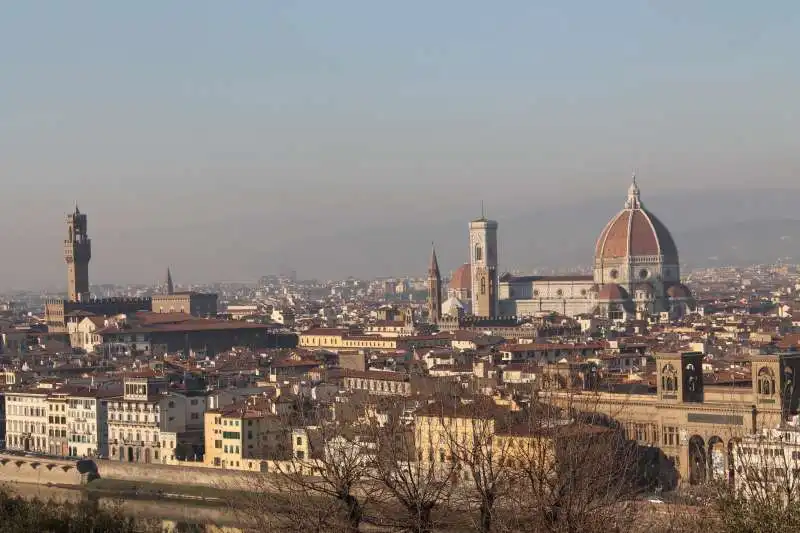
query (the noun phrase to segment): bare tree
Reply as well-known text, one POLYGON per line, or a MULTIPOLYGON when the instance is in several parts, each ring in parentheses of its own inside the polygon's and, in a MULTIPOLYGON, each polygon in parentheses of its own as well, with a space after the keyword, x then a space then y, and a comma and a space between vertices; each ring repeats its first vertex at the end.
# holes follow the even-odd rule
POLYGON ((492 399, 477 397, 467 402, 460 401, 438 402, 427 406, 417 418, 426 427, 418 428, 418 434, 427 435, 419 439, 424 457, 427 446, 427 460, 432 463, 437 461, 441 464, 453 463, 453 478, 462 477, 464 482, 455 489, 454 504, 464 505, 469 513, 477 511, 478 519, 476 529, 482 533, 487 533, 492 530, 498 505, 502 505, 509 493, 512 470, 507 459, 513 440, 496 438, 498 431, 508 423, 509 409, 497 406, 492 399), (441 442, 441 449, 434 448, 435 442, 441 442))
POLYGON ((269 476, 261 474, 243 476, 239 485, 245 494, 233 505, 252 529, 263 531, 333 531, 356 532, 365 518, 365 508, 377 498, 375 492, 363 490, 363 485, 374 451, 360 428, 336 419, 326 407, 312 408, 306 402, 298 401, 297 405, 282 416, 283 430, 275 434, 282 440, 280 446, 270 444, 269 453, 262 458, 269 461, 269 476))
MULTIPOLYGON (((394 518, 390 508, 386 510, 384 521, 393 526, 416 533, 428 533, 443 523, 434 517, 434 510, 448 503, 453 482, 454 462, 438 465, 434 462, 424 460, 421 449, 415 442, 415 433, 413 424, 404 422, 395 408, 389 415, 385 424, 373 423, 372 427, 376 449, 368 474, 369 478, 383 489, 390 504, 395 504, 401 508, 401 515, 394 518)), ((438 441, 434 444, 437 448, 445 444, 438 435, 438 441)))
POLYGON ((526 438, 519 439, 515 456, 518 468, 516 500, 521 516, 526 517, 537 531, 559 533, 602 531, 628 531, 635 515, 635 498, 641 490, 638 484, 638 457, 636 445, 628 441, 620 430, 596 425, 580 420, 561 421, 555 419, 528 426, 526 438))
POLYGON ((713 503, 721 520, 721 531, 789 531, 800 530, 800 434, 795 427, 786 427, 781 429, 767 430, 758 435, 745 436, 733 442, 730 458, 733 462, 733 478, 729 483, 717 483, 713 503))

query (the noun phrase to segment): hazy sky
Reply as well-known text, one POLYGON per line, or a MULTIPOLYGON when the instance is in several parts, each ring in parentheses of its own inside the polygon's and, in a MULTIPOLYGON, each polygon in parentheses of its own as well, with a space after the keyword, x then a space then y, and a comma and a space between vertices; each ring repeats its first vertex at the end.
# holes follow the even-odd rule
MULTIPOLYGON (((643 190, 745 186, 800 187, 798 116, 800 81, 800 2, 793 0, 536 1, 532 0, 318 1, 0 1, 0 207, 5 229, 0 235, 0 288, 64 284, 63 218, 77 200, 89 216, 94 248, 92 281, 154 281, 171 264, 179 280, 250 280, 290 263, 303 275, 334 276, 373 269, 367 260, 336 255, 336 241, 363 227, 383 228, 386 243, 410 221, 470 218, 484 199, 502 225, 502 213, 617 191, 623 196, 631 170, 638 167, 643 190)), ((429 238, 421 234, 418 252, 427 249, 429 238)))

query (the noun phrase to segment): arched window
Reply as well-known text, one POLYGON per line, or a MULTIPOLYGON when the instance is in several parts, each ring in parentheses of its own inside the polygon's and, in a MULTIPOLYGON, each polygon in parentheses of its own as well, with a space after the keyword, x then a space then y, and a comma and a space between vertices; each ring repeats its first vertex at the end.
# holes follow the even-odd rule
POLYGON ((672 365, 668 363, 662 368, 661 373, 661 383, 663 392, 673 393, 677 391, 678 386, 677 373, 672 365))
POLYGON ((776 391, 774 374, 768 367, 762 367, 758 373, 758 395, 769 396, 773 395, 776 391))
POLYGON ((487 282, 486 278, 484 275, 481 279, 481 294, 486 294, 487 282))
POLYGON ((482 248, 480 244, 476 244, 475 247, 475 260, 478 261, 482 261, 482 248))

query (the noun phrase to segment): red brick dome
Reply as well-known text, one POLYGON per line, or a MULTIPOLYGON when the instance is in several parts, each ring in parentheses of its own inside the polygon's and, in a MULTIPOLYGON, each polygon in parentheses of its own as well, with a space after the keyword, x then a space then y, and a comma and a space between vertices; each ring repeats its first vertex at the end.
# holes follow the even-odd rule
POLYGON ((595 258, 599 261, 613 259, 625 258, 631 256, 663 256, 665 263, 678 264, 678 254, 676 246, 668 230, 654 215, 644 208, 640 200, 638 187, 634 181, 629 190, 625 208, 610 220, 603 230, 597 242, 595 258))
POLYGON ((472 282, 471 277, 470 263, 465 263, 454 272, 448 286, 449 289, 456 291, 461 290, 466 291, 470 291, 472 282))
POLYGON ((671 298, 691 298, 691 291, 685 285, 681 284, 675 284, 667 288, 666 294, 671 298))
POLYGON ((617 284, 603 284, 598 293, 597 298, 598 300, 617 301, 628 300, 628 295, 624 288, 617 284))

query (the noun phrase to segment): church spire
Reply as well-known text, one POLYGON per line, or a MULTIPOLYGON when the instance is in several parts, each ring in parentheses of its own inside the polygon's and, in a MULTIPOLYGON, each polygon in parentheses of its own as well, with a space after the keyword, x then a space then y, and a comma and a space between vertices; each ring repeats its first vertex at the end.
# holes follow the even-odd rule
POLYGON ((434 244, 432 242, 432 249, 430 263, 428 273, 428 311, 429 321, 435 324, 441 320, 442 304, 442 284, 440 272, 434 244))
POLYGON ((429 268, 429 277, 441 278, 434 243, 432 241, 432 250, 429 268))
POLYGON ((174 294, 174 287, 170 269, 168 266, 167 270, 166 283, 166 292, 169 296, 170 295, 174 294))

